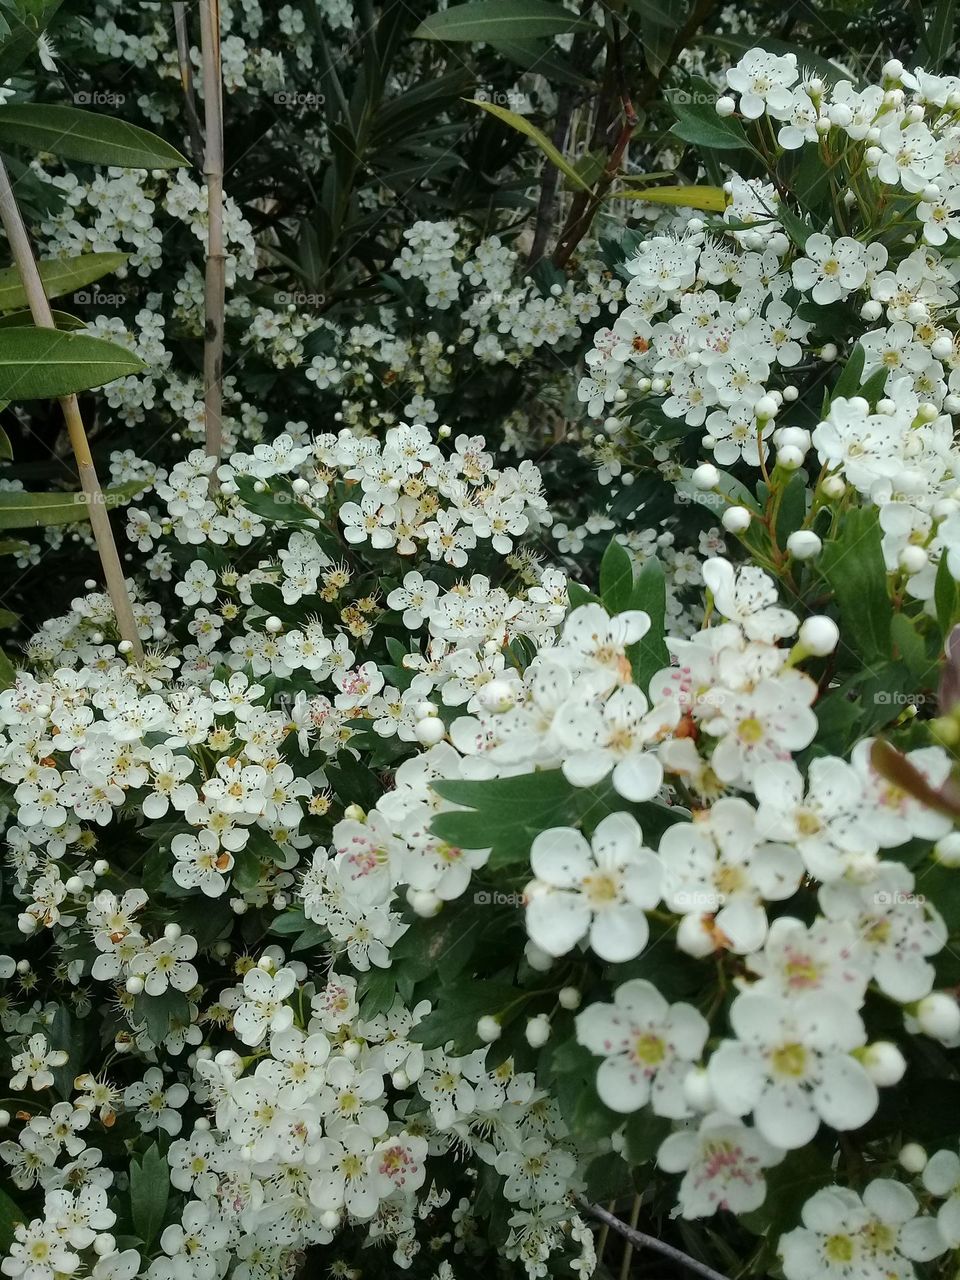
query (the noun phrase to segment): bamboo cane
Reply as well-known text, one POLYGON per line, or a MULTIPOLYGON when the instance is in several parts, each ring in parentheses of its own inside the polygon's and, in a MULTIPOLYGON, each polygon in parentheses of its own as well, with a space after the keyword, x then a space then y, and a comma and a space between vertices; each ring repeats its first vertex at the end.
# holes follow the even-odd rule
MULTIPOLYGON (((138 662, 144 657, 131 602, 102 491, 96 472, 76 395, 72 394, 59 399, 62 409, 103 571, 105 582, 113 607, 120 635, 138 662)), ((35 326, 52 329, 56 327, 25 226, 4 164, 0 158, 0 216, 25 293, 35 326)))
MULTIPOLYGON (((204 174, 208 196, 208 237, 205 282, 204 377, 205 431, 206 454, 219 461, 222 450, 222 391, 225 296, 225 260, 223 229, 223 185, 224 163, 221 60, 221 29, 219 0, 200 0, 201 44, 205 122, 204 174)), ((210 478, 211 489, 216 487, 216 466, 210 478)))

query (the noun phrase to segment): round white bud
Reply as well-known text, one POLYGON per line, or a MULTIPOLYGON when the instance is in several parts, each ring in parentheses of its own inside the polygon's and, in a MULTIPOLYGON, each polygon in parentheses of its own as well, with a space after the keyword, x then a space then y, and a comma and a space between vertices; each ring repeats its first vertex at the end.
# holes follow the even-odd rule
POLYGON ((810 433, 806 429, 793 426, 780 428, 777 434, 777 442, 780 447, 790 447, 798 449, 805 454, 809 449, 811 445, 810 433))
POLYGON ((66 881, 64 887, 69 895, 76 896, 82 893, 85 887, 84 882, 80 876, 76 875, 72 875, 66 881))
POLYGON ((862 1064, 873 1083, 882 1087, 892 1087, 901 1080, 906 1070, 906 1060, 898 1047, 891 1042, 878 1041, 867 1046, 862 1055, 862 1064))
POLYGON ((434 891, 413 889, 409 888, 406 895, 407 901, 416 915, 422 918, 430 918, 438 914, 442 906, 442 901, 434 891))
POLYGON ((787 549, 791 556, 800 561, 811 559, 819 554, 822 549, 822 542, 818 535, 811 530, 801 530, 794 531, 787 539, 787 549))
POLYGON ((446 730, 442 720, 437 715, 419 719, 415 726, 414 733, 417 740, 422 745, 428 747, 436 745, 444 739, 446 730))
POLYGON ((294 493, 301 496, 309 492, 310 488, 309 482, 304 477, 298 477, 293 481, 292 486, 294 493))
POLYGON ((860 317, 867 322, 873 322, 879 319, 884 311, 882 305, 878 300, 870 299, 863 304, 860 310, 860 317))
POLYGON ((362 1051, 362 1043, 356 1039, 351 1038, 345 1041, 341 1047, 341 1051, 344 1057, 349 1061, 355 1061, 359 1058, 362 1051))
POLYGON ((718 116, 726 118, 732 116, 737 108, 734 99, 727 95, 722 95, 717 100, 715 104, 715 109, 718 116))
POLYGON ((96 1255, 100 1257, 107 1257, 116 1252, 116 1239, 110 1232, 104 1232, 96 1237, 93 1244, 93 1249, 96 1255))
POLYGON ((180 925, 174 922, 170 922, 164 928, 164 938, 170 942, 176 942, 182 937, 182 929, 180 925))
POLYGON ((441 425, 438 429, 437 435, 442 439, 448 439, 452 433, 451 428, 447 425, 441 425))
POLYGON ((803 464, 804 454, 797 446, 785 445, 778 450, 776 458, 776 464, 783 469, 789 471, 795 471, 803 464))
POLYGON ((524 948, 525 958, 532 969, 538 972, 546 972, 551 968, 555 958, 531 941, 529 939, 524 948))
POLYGON ((325 1210, 319 1214, 319 1224, 323 1230, 332 1232, 337 1230, 340 1225, 341 1219, 340 1214, 334 1210, 325 1210))
POLYGON ((438 715, 438 709, 435 703, 428 701, 422 701, 415 706, 415 713, 418 719, 430 718, 438 715))
POLYGON ((897 1156, 898 1162, 907 1172, 915 1175, 922 1173, 928 1161, 927 1151, 918 1143, 912 1142, 904 1145, 897 1156))
POLYGON ((692 472, 692 482, 697 489, 707 491, 714 489, 719 484, 720 476, 718 469, 711 463, 703 463, 692 472))
POLYGON ((814 615, 804 620, 799 629, 799 643, 806 652, 814 656, 827 656, 835 650, 840 638, 839 628, 833 620, 825 615, 814 615))
POLYGON ((93 864, 92 870, 95 876, 100 877, 105 876, 110 871, 110 865, 108 861, 104 859, 98 859, 93 864))
POLYGON ((582 994, 578 988, 571 986, 562 987, 558 994, 558 1001, 562 1008, 571 1011, 578 1008, 582 1000, 582 994))
POLYGON ((125 988, 128 993, 135 996, 140 995, 144 989, 144 979, 137 975, 132 975, 126 981, 125 988))
POLYGON ((821 487, 825 495, 830 499, 838 499, 844 496, 846 492, 846 484, 840 475, 833 475, 825 478, 821 487))
POLYGON ((275 615, 271 615, 266 619, 265 626, 266 631, 272 634, 279 633, 283 628, 283 624, 281 619, 275 615))
POLYGON ((909 575, 916 574, 925 568, 929 562, 929 558, 925 548, 910 544, 903 548, 898 558, 899 566, 909 575))
POLYGON ((934 855, 937 861, 947 867, 954 868, 960 866, 960 831, 953 831, 940 839, 934 846, 934 855))
POLYGON ((528 1043, 532 1048, 542 1048, 550 1038, 551 1030, 550 1024, 546 1015, 541 1014, 528 1019, 525 1030, 525 1036, 528 1043))
POLYGON ((400 1067, 391 1073, 391 1082, 396 1089, 403 1090, 409 1087, 410 1083, 410 1079, 408 1073, 400 1067))
POLYGON ((476 1034, 481 1041, 488 1044, 498 1040, 502 1033, 502 1028, 500 1022, 494 1017, 490 1015, 484 1015, 478 1021, 476 1027, 476 1034))
POLYGON ((751 520, 751 514, 748 509, 742 506, 732 506, 725 510, 721 518, 721 522, 725 530, 730 533, 737 534, 744 532, 749 527, 751 520))
POLYGON ((960 1007, 954 998, 942 992, 935 992, 920 1001, 916 1007, 916 1017, 922 1031, 927 1035, 942 1042, 952 1042, 960 1033, 960 1007))
POLYGON ((828 342, 820 349, 820 356, 823 361, 830 362, 836 360, 838 353, 838 349, 835 343, 828 342))
POLYGON ((717 943, 711 931, 708 917, 692 911, 682 917, 678 926, 676 936, 677 949, 695 958, 704 958, 717 950, 717 943))
POLYGON ((797 387, 791 383, 783 387, 782 394, 784 401, 789 402, 793 402, 797 400, 799 395, 799 391, 797 387))

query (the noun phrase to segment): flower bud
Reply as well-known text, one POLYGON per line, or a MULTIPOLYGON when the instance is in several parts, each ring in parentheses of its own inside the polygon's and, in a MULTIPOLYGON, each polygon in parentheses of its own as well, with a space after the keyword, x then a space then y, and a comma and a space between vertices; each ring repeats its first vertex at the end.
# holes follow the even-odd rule
POLYGON ((528 1019, 525 1030, 525 1036, 528 1043, 532 1048, 542 1048, 550 1038, 551 1030, 549 1021, 544 1013, 528 1019))
POLYGON ((445 737, 446 729, 441 719, 436 715, 418 720, 415 726, 414 733, 417 740, 422 746, 431 747, 438 744, 445 737))
POLYGON ((558 1000, 562 1008, 573 1011, 578 1008, 582 999, 581 991, 577 988, 572 986, 566 986, 559 991, 558 996, 558 1000))
POLYGON ((733 506, 726 509, 721 518, 722 525, 727 532, 737 534, 744 532, 749 527, 751 520, 751 515, 748 509, 742 506, 733 506))
POLYGON ((818 535, 810 530, 797 530, 788 537, 786 546, 789 553, 797 560, 804 561, 812 558, 819 554, 822 548, 822 542, 818 535))
POLYGON ((878 1041, 869 1045, 862 1051, 861 1058, 862 1064, 873 1083, 882 1087, 890 1087, 897 1084, 902 1078, 906 1070, 906 1060, 897 1046, 890 1042, 878 1041))
POLYGON ((825 615, 814 615, 804 620, 799 630, 799 643, 806 652, 813 656, 826 656, 834 651, 839 641, 839 628, 833 620, 825 615))
POLYGON ((733 115, 736 109, 736 105, 733 98, 724 94, 716 100, 715 109, 719 117, 725 118, 733 115))
POLYGON ((719 483, 720 477, 718 469, 710 463, 703 463, 692 472, 692 482, 697 489, 705 491, 714 490, 719 483))
POLYGON ((913 1142, 904 1145, 898 1154, 897 1159, 902 1168, 909 1173, 916 1175, 922 1173, 928 1161, 928 1156, 926 1151, 919 1143, 913 1142))
POLYGON ((490 1015, 484 1015, 478 1021, 476 1027, 476 1034, 481 1041, 488 1044, 492 1043, 498 1039, 502 1033, 502 1028, 500 1022, 494 1017, 490 1015))
POLYGON ((930 1037, 945 1043, 952 1041, 960 1034, 960 1008, 954 998, 942 992, 935 992, 919 1001, 914 1012, 922 1032, 930 1037))

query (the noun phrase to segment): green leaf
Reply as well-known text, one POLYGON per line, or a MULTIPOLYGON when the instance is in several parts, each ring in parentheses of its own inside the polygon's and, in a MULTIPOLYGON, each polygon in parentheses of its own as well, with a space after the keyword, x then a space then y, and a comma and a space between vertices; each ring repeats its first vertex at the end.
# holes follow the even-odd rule
POLYGON ((944 641, 960 615, 958 608, 958 586, 949 570, 947 554, 943 553, 938 564, 935 583, 934 600, 938 624, 944 641))
MULTIPOLYGON (((27 308, 0 314, 0 328, 20 328, 33 327, 33 316, 27 308)), ((63 331, 70 331, 86 328, 86 321, 61 310, 51 309, 51 315, 56 329, 63 331)))
POLYGON ((13 451, 12 444, 6 431, 0 426, 0 461, 9 461, 13 459, 13 451))
POLYGON ((155 996, 143 993, 134 999, 133 1020, 135 1026, 144 1024, 150 1040, 156 1045, 160 1045, 168 1034, 173 1021, 189 1023, 189 1002, 187 996, 174 988, 168 987, 162 994, 155 996))
POLYGON ((651 203, 687 207, 713 212, 722 212, 726 208, 727 198, 722 187, 704 186, 668 186, 614 191, 609 195, 608 199, 635 199, 651 203))
POLYGON ((442 780, 434 783, 433 788, 443 799, 469 807, 464 811, 441 813, 433 819, 431 830, 440 838, 459 848, 492 850, 487 866, 491 870, 517 863, 526 863, 533 838, 543 829, 572 819, 571 802, 576 792, 558 769, 500 779, 480 781, 442 780))
POLYGON ((857 395, 860 389, 865 362, 865 351, 861 344, 857 342, 831 393, 831 400, 841 397, 847 399, 857 395))
POLYGON ((471 98, 472 104, 493 115, 517 131, 532 139, 554 165, 567 177, 574 188, 587 192, 591 190, 575 168, 561 153, 544 133, 524 117, 495 104, 471 98))
POLYGON ((713 103, 682 103, 674 99, 670 105, 678 119, 670 131, 677 137, 701 147, 714 150, 753 149, 740 123, 733 117, 721 117, 717 114, 713 103))
POLYGON ((452 992, 447 992, 447 998, 440 1001, 437 1007, 410 1031, 409 1038, 426 1049, 441 1048, 452 1040, 454 1053, 467 1053, 479 1047, 482 1043, 476 1033, 476 1025, 481 1016, 499 1014, 517 1000, 517 990, 513 985, 487 980, 480 980, 470 984, 457 984, 455 999, 452 992))
POLYGON ((428 16, 413 32, 414 38, 452 42, 487 42, 527 40, 554 36, 578 29, 589 30, 593 27, 551 0, 471 0, 471 3, 458 5, 428 16))
POLYGON ((609 544, 602 559, 600 569, 600 596, 605 609, 612 615, 623 612, 631 608, 631 600, 633 592, 633 565, 630 555, 619 541, 613 539, 609 544))
MULTIPOLYGON (((110 273, 115 271, 127 261, 128 254, 114 252, 80 254, 76 258, 43 260, 37 264, 47 298, 53 298, 78 290, 110 273)), ((4 312, 27 307, 28 299, 16 267, 0 270, 0 311, 4 312)))
MULTIPOLYGON (((64 493, 34 493, 13 490, 0 492, 0 530, 6 529, 40 527, 81 522, 89 518, 86 496, 82 492, 64 493)), ((111 508, 122 505, 142 491, 147 486, 145 481, 133 481, 102 492, 104 506, 111 508)))
POLYGON ((84 334, 63 332, 45 328, 0 328, 0 399, 17 400, 56 398, 101 386, 116 379, 143 371, 146 366, 135 354, 116 344, 84 334))
MULTIPOLYGON (((16 679, 16 669, 6 653, 0 650, 0 690, 12 687, 16 679)), ((0 1201, 0 1219, 2 1219, 2 1201, 0 1201)))
POLYGON ((159 169, 188 166, 189 162, 178 151, 152 132, 113 117, 68 106, 30 103, 14 103, 0 107, 0 142, 26 148, 34 152, 48 152, 66 159, 94 164, 147 169, 159 169))
POLYGON ((35 51, 38 39, 55 15, 63 0, 18 0, 16 17, 10 16, 9 32, 0 44, 0 82, 6 81, 35 51))
POLYGON ((635 684, 646 694, 652 676, 670 664, 670 658, 665 639, 666 590, 663 566, 658 558, 652 556, 643 564, 633 589, 629 608, 642 610, 650 616, 651 624, 645 636, 628 650, 631 662, 635 684))
POLYGON ((825 544, 817 565, 833 592, 841 615, 841 651, 845 650, 857 663, 878 663, 890 657, 892 608, 887 589, 886 569, 881 547, 881 535, 876 508, 862 509, 856 508, 846 512, 838 536, 825 544))
POLYGON ((130 1171, 130 1191, 131 1213, 133 1225, 144 1245, 149 1248, 158 1235, 163 1224, 169 1198, 170 1178, 168 1165, 158 1146, 155 1142, 146 1151, 139 1162, 131 1158, 130 1171))
POLYGON ((30 1216, 18 1207, 14 1200, 4 1190, 0 1189, 0 1249, 6 1254, 15 1237, 15 1228, 18 1224, 27 1222, 30 1216))
POLYGON ((799 471, 793 474, 787 483, 781 496, 776 525, 776 538, 779 546, 784 548, 790 535, 801 527, 806 516, 807 504, 807 478, 803 472, 799 471))
POLYGON ((924 18, 930 12, 930 17, 926 22, 918 52, 918 63, 930 72, 939 73, 948 54, 956 45, 956 0, 936 0, 922 11, 924 18))

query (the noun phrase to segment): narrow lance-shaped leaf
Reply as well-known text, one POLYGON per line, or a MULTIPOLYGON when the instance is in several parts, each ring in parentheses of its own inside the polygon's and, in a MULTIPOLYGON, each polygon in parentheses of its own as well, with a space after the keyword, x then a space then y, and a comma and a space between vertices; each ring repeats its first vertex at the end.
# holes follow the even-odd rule
POLYGON ((524 117, 492 103, 471 99, 472 103, 501 120, 517 131, 532 139, 554 165, 564 173, 574 187, 580 190, 589 192, 590 188, 572 164, 570 164, 544 133, 524 117))
MULTIPOLYGON (((110 273, 115 271, 125 263, 128 255, 116 252, 83 254, 69 259, 55 259, 37 262, 46 297, 53 298, 78 290, 110 273)), ((28 300, 16 266, 0 270, 0 311, 5 312, 28 307, 28 300)))
MULTIPOLYGON (((86 496, 81 492, 69 492, 33 493, 14 490, 0 491, 0 530, 48 526, 80 522, 88 519, 88 506, 86 496)), ((102 492, 102 500, 108 508, 122 505, 134 497, 146 487, 144 481, 133 481, 102 492)))
POLYGON ((467 4, 462 4, 431 15, 422 22, 413 33, 415 38, 453 42, 486 42, 527 40, 551 36, 589 27, 575 15, 551 0, 473 0, 467 4))
POLYGON ((0 328, 0 399, 15 401, 44 398, 56 398, 103 385, 116 379, 140 372, 146 367, 135 354, 121 346, 86 334, 64 333, 50 328, 0 328))
POLYGON ((610 198, 634 199, 652 203, 688 207, 713 212, 721 212, 726 208, 727 198, 721 187, 706 186, 671 186, 615 191, 610 198))
POLYGON ((34 152, 49 152, 63 158, 87 163, 135 168, 156 169, 187 166, 189 162, 175 148, 153 133, 119 119, 62 105, 13 103, 0 107, 0 142, 26 148, 34 152))

